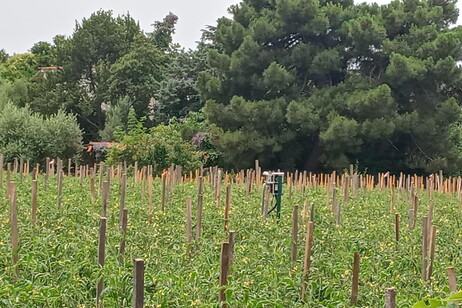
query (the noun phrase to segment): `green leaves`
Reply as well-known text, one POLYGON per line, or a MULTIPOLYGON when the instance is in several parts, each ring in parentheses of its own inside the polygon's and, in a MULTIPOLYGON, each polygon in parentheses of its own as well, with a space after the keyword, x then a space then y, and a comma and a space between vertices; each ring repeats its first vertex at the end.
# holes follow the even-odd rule
POLYGON ((461 302, 462 300, 462 291, 458 291, 460 292, 453 293, 447 298, 442 300, 442 299, 433 298, 427 299, 422 300, 415 304, 412 308, 438 308, 443 307, 450 308, 454 308, 458 307, 457 302, 461 302))

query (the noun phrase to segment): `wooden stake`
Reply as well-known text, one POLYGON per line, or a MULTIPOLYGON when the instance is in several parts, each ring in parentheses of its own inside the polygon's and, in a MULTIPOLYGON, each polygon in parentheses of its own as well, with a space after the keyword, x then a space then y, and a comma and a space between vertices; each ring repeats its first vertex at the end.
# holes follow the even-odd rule
POLYGON ((90 196, 91 202, 95 202, 96 198, 95 183, 95 178, 93 174, 92 174, 90 178, 90 196))
POLYGON ((133 299, 133 303, 132 307, 135 308, 143 308, 144 306, 144 260, 142 259, 135 259, 134 262, 134 276, 133 299))
POLYGON ((230 206, 230 202, 231 186, 228 184, 226 188, 226 200, 224 216, 224 231, 226 231, 228 230, 229 216, 230 206))
POLYGON ((433 224, 433 217, 434 205, 434 201, 432 200, 430 200, 428 214, 428 228, 426 229, 430 230, 430 229, 433 224))
POLYGON ((456 292, 458 291, 457 287, 456 276, 454 267, 449 267, 447 268, 447 272, 448 278, 449 288, 451 292, 456 292))
POLYGON ((336 210, 336 226, 339 227, 340 225, 341 211, 341 207, 342 207, 341 203, 337 203, 336 210))
POLYGON ((392 183, 391 186, 391 191, 390 208, 390 213, 394 213, 395 211, 395 196, 394 198, 395 194, 394 183, 392 183))
POLYGON ((62 194, 63 178, 63 171, 61 170, 58 174, 58 188, 57 201, 57 205, 58 209, 61 209, 62 198, 62 194))
POLYGON ((293 215, 292 234, 291 253, 291 261, 294 262, 297 260, 297 254, 298 234, 298 205, 294 205, 293 210, 293 215))
POLYGON ((125 253, 126 239, 126 234, 128 222, 128 209, 126 209, 124 208, 122 212, 121 227, 122 235, 120 243, 119 254, 119 264, 123 264, 123 258, 125 253))
POLYGON ((35 226, 36 222, 37 204, 37 180, 33 180, 32 183, 31 202, 31 212, 32 226, 35 226))
POLYGON ((161 208, 162 212, 165 212, 165 208, 166 190, 166 173, 163 173, 162 176, 162 187, 161 204, 161 208))
POLYGON ((190 248, 192 240, 192 203, 191 198, 187 198, 186 201, 186 255, 189 260, 190 257, 190 248))
POLYGON ((388 288, 387 290, 386 288, 385 301, 385 308, 395 308, 396 306, 396 296, 395 289, 393 288, 388 288))
POLYGON ((20 183, 24 182, 23 181, 24 169, 24 158, 22 157, 20 157, 19 167, 20 179, 20 183))
POLYGON ((409 212, 409 229, 413 229, 414 227, 414 209, 410 209, 409 212))
POLYGON ((119 228, 122 228, 123 217, 123 213, 125 206, 125 201, 127 182, 127 176, 124 172, 122 175, 120 187, 120 191, 119 210, 119 228))
POLYGON ((0 189, 4 188, 3 187, 3 174, 4 162, 4 158, 3 154, 1 155, 0 156, 0 189))
POLYGON ((360 260, 359 256, 359 252, 354 252, 354 259, 353 272, 352 285, 352 289, 350 305, 356 305, 358 300, 358 296, 359 278, 359 264, 360 260))
POLYGON ((138 163, 139 162, 135 161, 134 166, 134 182, 137 183, 138 181, 138 163))
MULTIPOLYGON (((102 267, 104 266, 105 260, 105 254, 106 234, 107 218, 105 217, 100 217, 99 235, 98 256, 98 264, 102 267)), ((96 296, 96 306, 99 307, 99 301, 101 293, 103 289, 104 283, 103 278, 101 278, 97 285, 96 296)))
POLYGON ((231 268, 233 263, 234 255, 235 237, 235 231, 229 231, 229 261, 228 270, 229 272, 231 268))
POLYGON ((399 214, 397 213, 395 213, 395 239, 397 243, 399 240, 399 214))
POLYGON ((17 264, 19 260, 19 254, 18 252, 20 247, 19 244, 18 221, 17 214, 17 199, 16 182, 10 182, 9 184, 10 198, 9 202, 10 206, 10 222, 11 234, 12 256, 13 265, 15 268, 15 278, 19 278, 19 268, 17 264))
POLYGON ((153 222, 153 182, 152 175, 148 175, 148 179, 147 183, 148 187, 148 197, 149 215, 149 223, 152 224, 153 222))
POLYGON ((102 185, 102 189, 101 208, 101 215, 102 217, 106 217, 107 215, 107 209, 109 190, 109 183, 106 181, 104 181, 102 185))
POLYGON ((427 260, 428 254, 428 217, 424 216, 422 220, 423 220, 422 225, 422 280, 426 280, 427 278, 427 264, 428 258, 427 260))
POLYGON ((201 174, 198 179, 198 199, 197 203, 196 232, 196 241, 197 241, 201 238, 202 230, 201 226, 202 224, 202 219, 203 199, 203 178, 201 174))
POLYGON ((313 222, 314 222, 315 214, 315 205, 312 201, 310 211, 310 221, 313 222))
POLYGON ((312 248, 313 236, 313 231, 314 223, 310 221, 307 226, 306 240, 305 245, 305 249, 304 262, 302 278, 301 300, 304 301, 307 287, 308 286, 307 279, 309 275, 310 267, 310 261, 312 248))
POLYGON ((436 240, 436 233, 437 227, 435 226, 431 226, 430 234, 429 247, 429 261, 427 267, 427 280, 431 280, 432 271, 433 267, 434 256, 435 252, 436 240))
POLYGON ((229 243, 223 242, 221 247, 220 268, 220 275, 219 284, 220 288, 219 295, 219 304, 222 304, 221 308, 222 307, 228 307, 226 301, 226 295, 225 291, 226 291, 225 287, 227 284, 228 270, 230 269, 228 268, 229 262, 229 243))

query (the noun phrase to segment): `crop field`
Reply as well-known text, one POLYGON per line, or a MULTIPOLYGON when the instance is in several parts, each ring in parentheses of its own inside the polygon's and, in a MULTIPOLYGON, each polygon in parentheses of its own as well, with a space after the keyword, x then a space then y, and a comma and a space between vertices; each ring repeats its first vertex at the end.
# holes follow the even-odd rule
MULTIPOLYGON (((4 170, 0 195, 0 307, 95 307, 98 294, 98 307, 132 307, 134 278, 134 259, 144 259, 144 307, 215 307, 219 306, 240 307, 349 307, 351 300, 355 251, 359 257, 359 269, 356 307, 384 307, 386 288, 396 289, 396 307, 411 307, 417 302, 428 297, 446 298, 450 295, 447 267, 455 267, 456 280, 460 281, 462 269, 462 240, 460 203, 457 192, 393 187, 362 183, 358 189, 339 185, 334 189, 330 181, 300 184, 286 177, 280 220, 273 211, 266 219, 262 214, 262 181, 254 181, 253 185, 239 174, 219 176, 221 182, 211 180, 207 169, 203 178, 203 201, 199 239, 197 235, 198 177, 174 177, 172 171, 151 179, 148 168, 135 180, 129 168, 125 195, 119 171, 110 180, 108 194, 104 194, 107 175, 98 172, 91 176, 62 175, 62 188, 58 175, 48 175, 37 175, 37 213, 33 224, 32 197, 32 174, 11 173, 10 180, 16 182, 16 192, 6 189, 7 174, 4 170), (423 217, 429 215, 433 228, 426 224, 425 229, 433 230, 434 254, 424 256, 432 274, 427 281, 422 279, 423 217), (219 287, 222 243, 228 241, 230 231, 234 231, 234 247, 225 286, 219 287), (101 255, 100 224, 103 201, 107 199, 105 245, 101 255), (306 236, 311 216, 313 229, 309 269, 305 266, 306 236), (17 208, 18 250, 12 251, 12 222, 13 203, 17 208), (120 231, 121 197, 125 199, 121 206, 128 211, 127 231, 120 231), (305 299, 301 299, 302 281, 306 281, 305 299), (219 303, 220 289, 227 301, 219 303), (125 251, 121 255, 120 246, 125 239, 125 251), (226 203, 228 182, 230 199, 226 203), (92 182, 95 188, 94 197, 91 192, 92 182), (191 197, 191 208, 186 205, 191 197)), ((431 252, 431 241, 423 241, 431 252)), ((80 169, 86 174, 92 174, 91 170, 80 169)))

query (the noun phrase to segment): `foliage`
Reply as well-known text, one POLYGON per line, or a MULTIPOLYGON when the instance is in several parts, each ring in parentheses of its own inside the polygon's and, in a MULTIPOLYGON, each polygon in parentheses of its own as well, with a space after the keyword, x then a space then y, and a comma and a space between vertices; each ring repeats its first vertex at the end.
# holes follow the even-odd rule
POLYGON ((161 50, 166 51, 171 51, 174 47, 172 44, 172 36, 175 32, 175 26, 178 20, 178 16, 170 12, 162 21, 157 21, 153 23, 154 31, 148 35, 155 46, 161 50))
POLYGON ((8 60, 9 56, 8 54, 4 49, 0 49, 0 64, 3 63, 4 63, 8 60))
POLYGON ((197 84, 203 99, 207 101, 205 109, 208 119, 223 130, 219 146, 226 161, 238 168, 248 168, 257 157, 263 166, 314 170, 331 169, 339 170, 358 160, 361 168, 367 167, 371 170, 390 170, 426 172, 459 170, 462 157, 457 149, 461 141, 452 138, 451 127, 460 121, 460 102, 461 69, 457 63, 462 60, 462 27, 449 27, 457 20, 458 12, 454 1, 436 2, 403 0, 380 6, 376 4, 355 4, 351 1, 311 1, 299 0, 261 1, 245 0, 231 7, 232 19, 221 17, 211 36, 215 49, 209 52, 208 59, 211 71, 201 73, 197 84))
POLYGON ((2 64, 0 64, 0 78, 8 81, 12 82, 18 79, 27 79, 33 76, 36 72, 37 64, 37 60, 34 54, 30 53, 26 53, 22 54, 17 54, 10 57, 2 64))
POLYGON ((185 50, 176 51, 171 54, 171 60, 166 70, 164 77, 160 82, 158 90, 156 91, 154 105, 151 106, 150 115, 154 123, 168 123, 170 119, 174 117, 182 119, 186 117, 189 112, 195 112, 202 108, 203 104, 198 93, 196 86, 197 77, 199 73, 208 70, 206 62, 208 47, 206 44, 200 43, 197 50, 183 51, 185 50))
MULTIPOLYGON (((223 231, 223 218, 225 185, 222 185, 221 202, 217 208, 214 189, 208 181, 204 182, 204 201, 201 239, 191 243, 191 256, 188 260, 185 230, 185 200, 193 197, 193 222, 195 222, 197 186, 193 181, 173 186, 164 213, 160 210, 161 196, 161 183, 158 178, 153 184, 153 211, 149 209, 146 183, 134 183, 131 172, 129 176, 125 205, 128 210, 127 250, 122 262, 117 261, 121 236, 119 225, 120 184, 115 178, 110 182, 111 200, 108 204, 106 257, 103 269, 97 265, 98 223, 101 213, 101 195, 92 202, 89 194, 90 178, 85 178, 82 184, 78 178, 65 176, 61 210, 56 210, 57 181, 55 176, 48 177, 48 190, 43 189, 44 175, 38 177, 39 190, 38 199, 37 224, 34 228, 30 222, 30 177, 25 177, 21 185, 18 175, 13 173, 11 178, 18 182, 18 211, 20 246, 19 279, 14 279, 14 267, 11 262, 10 233, 8 203, 2 192, 0 206, 0 265, 4 269, 0 275, 0 302, 2 307, 94 307, 96 285, 100 278, 104 277, 104 291, 100 300, 105 307, 131 307, 133 279, 133 258, 145 259, 145 307, 217 307, 220 245, 229 235, 223 231)), ((347 307, 351 296, 353 252, 360 251, 359 295, 357 307, 383 307, 385 289, 393 286, 397 291, 397 307, 409 307, 425 296, 446 298, 448 293, 446 270, 447 266, 462 267, 459 202, 456 196, 434 192, 434 224, 438 227, 435 259, 431 284, 421 280, 421 228, 419 224, 415 229, 400 227, 400 240, 396 243, 393 224, 394 218, 389 209, 390 190, 360 190, 356 199, 342 205, 341 226, 335 226, 330 207, 326 206, 326 189, 312 186, 304 191, 284 186, 280 221, 271 214, 266 221, 261 217, 260 208, 261 191, 255 186, 247 198, 244 185, 231 184, 231 209, 228 223, 230 230, 235 230, 236 240, 232 265, 227 290, 227 298, 231 307, 347 307), (305 199, 315 203, 315 223, 311 263, 305 302, 300 301, 306 228, 300 213, 296 261, 291 263, 292 204, 302 204, 305 199)), ((427 213, 429 201, 428 194, 422 190, 419 206, 418 221, 427 213)), ((402 217, 407 217, 409 205, 401 194, 401 201, 396 203, 396 211, 402 217)))
POLYGON ((118 130, 126 131, 127 127, 128 117, 131 105, 130 101, 127 97, 122 99, 118 100, 116 104, 110 105, 107 106, 108 110, 105 110, 105 122, 104 129, 100 131, 100 136, 101 140, 106 141, 115 141, 117 129, 118 130))
POLYGON ((219 129, 214 125, 208 122, 202 110, 197 112, 190 112, 187 117, 180 120, 173 119, 169 125, 173 127, 174 130, 180 132, 182 139, 187 142, 191 143, 197 152, 200 158, 202 166, 207 167, 216 166, 223 163, 220 159, 220 154, 214 144, 218 143, 217 139, 219 134, 219 129))
POLYGON ((57 61, 56 56, 56 46, 51 44, 47 42, 40 41, 40 42, 35 43, 31 49, 31 53, 35 55, 38 68, 39 67, 47 67, 56 65, 57 61))
POLYGON ((33 113, 27 108, 19 108, 9 103, 7 103, 1 107, 0 120, 0 151, 5 157, 6 161, 12 161, 14 158, 21 157, 28 159, 33 163, 41 162, 47 157, 59 157, 63 159, 72 158, 81 152, 81 141, 82 135, 74 116, 66 114, 61 111, 54 115, 44 118, 37 114, 33 113))
POLYGON ((124 161, 133 165, 136 160, 140 166, 153 165, 153 170, 158 174, 169 167, 173 164, 183 166, 185 171, 195 170, 201 165, 199 153, 196 151, 191 143, 183 140, 179 131, 173 126, 168 126, 162 124, 152 128, 147 133, 143 127, 142 122, 137 120, 132 107, 128 116, 128 125, 126 134, 119 131, 118 135, 119 137, 117 145, 110 147, 107 156, 107 164, 117 164, 124 161))
POLYGON ((416 303, 412 308, 437 308, 441 307, 454 308, 458 307, 457 303, 462 301, 462 291, 461 291, 454 293, 449 297, 443 300, 437 298, 425 299, 416 303))

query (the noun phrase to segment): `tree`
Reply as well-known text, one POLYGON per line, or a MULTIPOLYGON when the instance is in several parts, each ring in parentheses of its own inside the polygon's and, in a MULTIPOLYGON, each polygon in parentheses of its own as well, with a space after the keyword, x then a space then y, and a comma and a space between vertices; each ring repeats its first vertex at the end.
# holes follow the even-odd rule
POLYGON ((154 45, 158 48, 163 51, 170 51, 176 47, 172 44, 173 40, 172 36, 175 32, 175 26, 178 20, 177 16, 170 11, 169 14, 161 21, 157 21, 152 24, 154 31, 148 35, 154 45))
POLYGON ((56 56, 56 47, 51 44, 47 42, 40 41, 40 42, 35 43, 31 49, 31 53, 35 55, 36 59, 37 66, 40 67, 46 67, 56 65, 57 61, 56 56))
POLYGON ((132 101, 132 105, 139 116, 146 115, 150 101, 158 87, 159 83, 163 77, 168 61, 167 57, 154 46, 146 41, 143 41, 134 46, 131 51, 121 57, 111 66, 107 82, 107 101, 116 101, 121 98, 127 97, 132 101))
POLYGON ((370 170, 435 171, 439 169, 454 170, 461 161, 451 127, 460 121, 460 92, 461 70, 456 63, 462 59, 462 28, 449 28, 457 19, 458 12, 453 1, 421 1, 415 0, 393 1, 388 5, 366 4, 354 5, 352 1, 266 0, 245 0, 229 9, 234 19, 220 18, 213 34, 215 49, 209 52, 208 61, 213 71, 200 74, 198 85, 203 99, 207 101, 205 109, 209 119, 223 130, 219 146, 230 167, 249 168, 257 157, 266 168, 342 169, 357 161, 370 170))
POLYGON ((8 60, 9 56, 7 52, 6 53, 5 49, 0 49, 0 64, 3 63, 4 63, 8 60))
POLYGON ((205 44, 199 44, 197 49, 188 51, 180 50, 171 54, 171 60, 165 71, 165 75, 160 81, 155 96, 154 106, 152 106, 152 116, 154 123, 167 123, 173 117, 181 119, 185 118, 189 112, 197 112, 204 106, 197 89, 196 84, 199 73, 208 70, 206 62, 207 54, 209 47, 205 44))
POLYGON ((8 58, 0 67, 0 78, 6 80, 10 82, 20 79, 28 79, 36 74, 37 64, 36 58, 34 54, 30 53, 26 53, 22 54, 16 54, 8 58))

